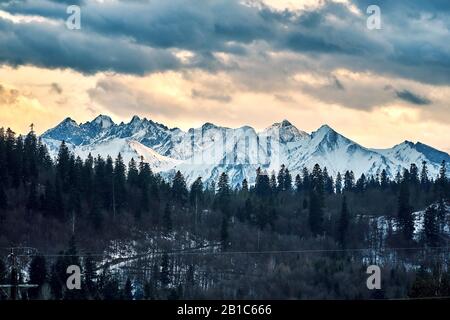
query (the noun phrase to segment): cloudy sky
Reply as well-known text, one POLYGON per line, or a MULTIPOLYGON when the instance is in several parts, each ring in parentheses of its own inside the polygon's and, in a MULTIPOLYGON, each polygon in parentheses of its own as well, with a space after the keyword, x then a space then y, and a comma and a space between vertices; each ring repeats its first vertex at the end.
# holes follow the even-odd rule
POLYGON ((310 132, 326 123, 353 140, 370 147, 390 147, 405 140, 420 141, 450 152, 450 0, 412 0, 406 1, 366 0, 59 0, 0 0, 0 125, 23 133, 32 122, 40 133, 69 116, 79 122, 87 121, 99 114, 108 114, 116 121, 129 121, 134 114, 183 129, 199 126, 207 121, 231 127, 249 125, 262 129, 283 119, 288 119, 300 129, 310 132), (66 27, 67 5, 78 4, 81 9, 81 30, 71 30, 66 27), (368 5, 378 5, 381 10, 381 29, 369 30, 367 26, 368 5))

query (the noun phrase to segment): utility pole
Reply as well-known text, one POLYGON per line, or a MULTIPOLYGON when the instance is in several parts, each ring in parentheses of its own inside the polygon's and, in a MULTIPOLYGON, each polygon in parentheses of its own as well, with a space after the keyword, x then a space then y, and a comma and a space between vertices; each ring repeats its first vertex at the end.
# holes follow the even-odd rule
POLYGON ((0 285, 0 289, 3 288, 9 288, 10 290, 9 300, 16 300, 20 294, 20 289, 27 288, 34 288, 38 287, 38 285, 32 284, 20 284, 19 281, 19 272, 17 262, 17 255, 16 255, 14 250, 17 249, 30 249, 28 248, 11 248, 11 252, 8 256, 8 258, 11 268, 10 280, 10 284, 0 285))

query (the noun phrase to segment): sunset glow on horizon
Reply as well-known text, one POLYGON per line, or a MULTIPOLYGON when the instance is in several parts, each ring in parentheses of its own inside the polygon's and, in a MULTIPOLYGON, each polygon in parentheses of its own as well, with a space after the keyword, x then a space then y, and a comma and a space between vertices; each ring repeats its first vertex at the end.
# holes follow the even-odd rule
POLYGON ((9 127, 18 133, 27 133, 32 122, 39 135, 68 117, 80 123, 91 120, 100 114, 109 115, 116 123, 127 122, 135 115, 185 130, 209 122, 228 127, 251 126, 260 131, 286 118, 300 130, 312 132, 325 123, 347 137, 369 148, 388 148, 405 140, 418 141, 450 153, 450 27, 450 6, 417 5, 408 7, 401 3, 381 5, 383 26, 380 30, 369 30, 366 26, 368 1, 359 0, 337 1, 206 1, 201 8, 189 0, 139 2, 109 1, 103 3, 93 0, 79 1, 82 12, 82 30, 68 30, 65 26, 67 4, 49 0, 29 0, 22 2, 0 1, 0 127, 9 127))

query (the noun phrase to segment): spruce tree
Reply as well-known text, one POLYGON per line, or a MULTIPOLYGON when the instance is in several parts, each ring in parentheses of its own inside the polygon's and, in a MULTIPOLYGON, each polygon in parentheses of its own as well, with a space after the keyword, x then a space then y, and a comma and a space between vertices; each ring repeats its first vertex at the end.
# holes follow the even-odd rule
POLYGON ((439 228, 438 224, 439 224, 437 215, 437 211, 434 205, 430 205, 425 211, 424 218, 424 232, 426 244, 431 247, 437 247, 439 244, 439 228))
POLYGON ((317 163, 313 169, 311 176, 311 186, 309 194, 309 222, 310 228, 313 234, 318 235, 322 233, 323 229, 323 222, 324 190, 324 186, 322 172, 320 167, 317 163))
POLYGON ((195 180, 196 181, 192 184, 189 196, 190 204, 195 208, 197 208, 203 201, 203 194, 204 188, 201 176, 195 180))
POLYGON ((307 168, 305 167, 303 167, 302 172, 302 188, 305 192, 309 192, 310 188, 310 175, 307 168))
POLYGON ((167 253, 164 253, 162 257, 162 258, 159 275, 160 279, 161 287, 163 288, 167 288, 167 287, 171 282, 170 264, 169 257, 167 253))
POLYGON ((447 218, 447 211, 446 202, 443 200, 445 199, 441 197, 438 201, 437 210, 437 218, 439 234, 443 234, 444 232, 445 226, 447 222, 446 220, 447 218))
POLYGON ((302 191, 302 182, 301 177, 298 173, 295 178, 295 190, 298 194, 299 193, 302 191))
POLYGON ((242 183, 242 191, 244 194, 249 192, 249 188, 247 179, 244 178, 243 182, 242 183))
POLYGON ((71 169, 71 167, 70 169, 71 163, 70 159, 71 155, 65 141, 62 141, 58 152, 56 168, 57 172, 58 179, 60 180, 64 189, 69 188, 71 183, 69 174, 71 169))
POLYGON ((129 163, 128 168, 128 173, 127 180, 129 185, 133 187, 138 187, 139 183, 139 173, 135 160, 132 158, 129 163))
POLYGON ((283 185, 283 190, 286 191, 290 192, 292 189, 292 177, 288 168, 286 168, 285 171, 283 185))
POLYGON ((346 171, 344 177, 344 191, 352 191, 354 188, 354 177, 351 171, 346 171))
POLYGON ((228 176, 224 171, 220 176, 218 184, 218 190, 216 196, 216 203, 217 207, 221 210, 224 215, 228 216, 229 214, 229 210, 231 191, 228 180, 228 176))
POLYGON ((388 188, 389 184, 389 179, 387 175, 387 173, 385 169, 383 169, 381 173, 380 182, 380 186, 382 190, 386 190, 388 188))
POLYGON ((29 270, 29 280, 30 284, 36 285, 39 287, 29 289, 29 294, 30 298, 35 299, 39 298, 39 293, 43 284, 46 282, 47 274, 46 259, 42 256, 39 255, 34 257, 30 263, 29 270))
POLYGON ((163 216, 163 227, 165 232, 170 233, 172 230, 173 226, 172 219, 172 215, 169 203, 166 203, 166 204, 163 216))
POLYGON ((261 198, 267 198, 271 193, 270 181, 266 171, 262 171, 259 167, 257 171, 255 187, 255 193, 261 198))
POLYGON ((272 194, 277 194, 277 193, 282 187, 279 186, 279 183, 277 183, 277 179, 273 170, 269 181, 270 187, 272 194))
POLYGON ((422 190, 427 191, 429 190, 429 185, 428 170, 427 163, 428 162, 424 161, 422 163, 422 168, 420 176, 420 183, 422 190))
POLYGON ((127 279, 124 288, 123 293, 124 299, 129 301, 133 300, 133 289, 131 280, 128 277, 127 279))
POLYGON ((341 172, 338 172, 336 178, 335 186, 336 194, 340 194, 342 191, 342 177, 340 173, 341 172))
POLYGON ((357 180, 356 184, 355 191, 359 193, 363 193, 366 190, 367 186, 367 182, 366 177, 363 173, 360 178, 357 180))
POLYGON ((341 211, 339 220, 338 229, 338 240, 342 248, 346 248, 348 230, 350 222, 350 219, 347 204, 347 200, 345 195, 343 199, 341 211))
POLYGON ((188 191, 186 186, 186 182, 184 177, 180 171, 177 171, 173 180, 172 185, 172 196, 176 204, 183 205, 185 204, 188 198, 188 191))
POLYGON ((87 254, 84 260, 84 281, 87 293, 89 298, 91 298, 91 299, 96 297, 96 285, 95 281, 97 277, 96 275, 95 268, 95 263, 91 255, 87 254))
POLYGON ((398 200, 398 217, 400 228, 402 232, 404 239, 409 242, 413 239, 414 227, 414 222, 412 213, 412 209, 410 205, 409 198, 409 187, 408 180, 404 178, 400 185, 400 188, 398 200))
POLYGON ((126 168, 122 157, 120 153, 119 153, 115 161, 113 174, 114 176, 114 187, 113 194, 115 206, 116 207, 112 209, 120 211, 125 208, 126 198, 126 168))

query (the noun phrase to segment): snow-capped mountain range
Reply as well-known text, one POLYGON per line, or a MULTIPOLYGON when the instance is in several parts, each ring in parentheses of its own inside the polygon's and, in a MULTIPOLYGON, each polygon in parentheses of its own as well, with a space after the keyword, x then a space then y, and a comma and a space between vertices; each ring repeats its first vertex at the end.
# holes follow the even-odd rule
POLYGON ((169 178, 178 169, 185 175, 188 183, 192 183, 199 176, 207 183, 218 180, 219 175, 225 170, 228 174, 232 185, 236 186, 246 177, 250 184, 255 182, 257 168, 260 167, 267 172, 277 171, 284 163, 294 176, 305 167, 310 170, 317 162, 321 167, 326 167, 329 173, 334 176, 339 172, 343 173, 347 170, 353 170, 357 178, 362 174, 375 175, 385 169, 390 177, 394 177, 397 172, 410 167, 411 162, 420 167, 423 161, 427 162, 430 176, 434 178, 438 174, 442 159, 450 164, 450 155, 419 142, 415 143, 406 141, 389 149, 369 149, 345 137, 326 125, 309 134, 298 129, 286 120, 274 124, 259 133, 249 126, 237 128, 228 128, 206 123, 199 128, 190 129, 186 132, 176 128, 170 128, 150 120, 134 116, 130 122, 115 124, 109 116, 101 115, 91 121, 80 125, 69 117, 55 127, 47 131, 41 136, 52 156, 56 156, 61 142, 65 141, 71 151, 83 158, 89 154, 116 157, 119 152, 127 163, 133 157, 137 162, 142 158, 156 171, 169 178))

